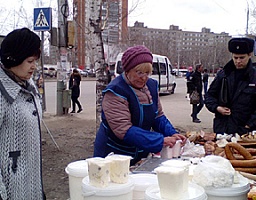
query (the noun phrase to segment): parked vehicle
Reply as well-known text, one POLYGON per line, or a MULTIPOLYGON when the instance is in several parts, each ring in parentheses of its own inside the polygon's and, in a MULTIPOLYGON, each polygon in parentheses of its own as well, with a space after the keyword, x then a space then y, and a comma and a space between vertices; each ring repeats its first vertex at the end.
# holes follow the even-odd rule
POLYGON ((48 67, 44 67, 43 69, 44 77, 47 77, 49 75, 48 71, 48 67))
POLYGON ((53 78, 51 77, 57 77, 57 67, 56 69, 55 65, 45 65, 43 69, 44 76, 45 78, 49 77, 53 78))
POLYGON ((181 77, 186 76, 186 74, 188 70, 186 69, 173 69, 173 73, 177 76, 181 77))
MULTIPOLYGON (((84 71, 78 68, 76 68, 82 77, 87 77, 88 76, 88 72, 86 71, 84 71)), ((72 73, 74 68, 71 68, 69 73, 67 74, 70 75, 72 73)))
MULTIPOLYGON (((173 73, 172 75, 172 66, 170 60, 165 56, 161 55, 153 54, 153 69, 151 77, 152 78, 158 81, 159 85, 159 94, 162 95, 173 94, 175 90, 176 86, 175 77, 173 73)), ((115 69, 114 73, 115 77, 121 74, 123 71, 121 63, 121 60, 123 53, 119 53, 117 57, 115 65, 115 69)))
POLYGON ((89 69, 88 72, 88 77, 96 77, 96 74, 95 69, 89 69))
POLYGON ((48 69, 48 76, 53 77, 57 77, 57 70, 55 68, 51 67, 48 69))

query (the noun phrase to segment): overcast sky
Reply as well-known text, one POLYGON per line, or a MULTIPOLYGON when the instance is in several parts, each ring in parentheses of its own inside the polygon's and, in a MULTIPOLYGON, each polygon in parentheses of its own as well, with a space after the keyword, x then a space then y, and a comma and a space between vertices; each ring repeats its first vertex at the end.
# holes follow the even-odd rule
MULTIPOLYGON (((246 33, 247 11, 247 0, 129 0, 129 8, 131 9, 139 1, 138 5, 134 11, 130 13, 128 22, 129 26, 133 26, 135 21, 144 22, 144 26, 152 28, 156 28, 169 29, 169 25, 178 25, 181 30, 188 31, 193 31, 200 32, 203 27, 210 28, 212 32, 219 33, 224 32, 237 36, 246 33)), ((249 8, 253 6, 251 0, 248 0, 249 8)))
MULTIPOLYGON (((255 6, 255 2, 253 6, 253 0, 132 0, 128 0, 129 8, 130 13, 128 17, 128 25, 133 26, 135 21, 144 22, 144 25, 151 28, 156 28, 169 29, 169 25, 177 25, 181 29, 185 31, 193 31, 200 32, 203 27, 210 28, 212 32, 218 33, 225 32, 234 36, 243 35, 246 33, 247 11, 247 1, 249 6, 250 10, 255 6), (130 11, 138 1, 139 3, 133 11, 130 11)), ((57 7, 58 0, 0 0, 0 12, 3 8, 10 10, 18 10, 22 2, 28 14, 33 17, 33 8, 41 1, 41 7, 57 7)), ((8 25, 13 28, 14 24, 19 20, 17 16, 13 16, 13 12, 11 15, 5 14, 0 16, 0 34, 5 34, 6 30, 2 28, 8 25)), ((253 21, 250 16, 249 25, 253 21)), ((248 31, 250 34, 250 25, 248 31)))

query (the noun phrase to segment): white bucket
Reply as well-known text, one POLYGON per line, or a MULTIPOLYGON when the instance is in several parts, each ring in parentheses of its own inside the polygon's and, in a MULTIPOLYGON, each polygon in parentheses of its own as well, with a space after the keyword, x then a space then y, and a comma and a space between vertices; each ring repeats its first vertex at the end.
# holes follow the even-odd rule
POLYGON ((89 184, 89 175, 82 180, 82 188, 83 200, 132 200, 132 197, 134 185, 133 180, 130 178, 127 183, 123 184, 119 184, 111 182, 110 182, 108 186, 104 188, 96 187, 89 184))
POLYGON ((247 200, 247 193, 248 193, 250 189, 250 185, 247 179, 243 177, 240 177, 240 181, 238 184, 234 184, 230 187, 222 188, 205 188, 205 191, 208 197, 208 200, 247 200))
MULTIPOLYGON (((181 199, 178 200, 207 200, 207 196, 204 190, 201 186, 198 185, 193 183, 189 183, 189 186, 187 191, 183 193, 183 194, 181 199)), ((147 188, 145 194, 145 200, 164 200, 161 198, 159 186, 158 185, 154 185, 147 188)))
POLYGON ((68 165, 65 169, 65 171, 69 176, 69 186, 70 200, 83 200, 82 191, 82 179, 88 175, 88 165, 86 161, 85 160, 81 160, 79 161, 73 162, 69 164, 68 165))
POLYGON ((140 174, 132 174, 129 176, 133 179, 134 183, 133 196, 133 200, 144 200, 145 198, 145 192, 148 187, 152 185, 156 185, 158 184, 157 175, 153 174, 142 173, 140 174))

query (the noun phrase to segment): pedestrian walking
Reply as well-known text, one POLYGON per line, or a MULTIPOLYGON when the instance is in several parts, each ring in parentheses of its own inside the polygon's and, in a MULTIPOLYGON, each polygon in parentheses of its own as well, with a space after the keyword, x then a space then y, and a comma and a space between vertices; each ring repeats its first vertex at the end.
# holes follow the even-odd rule
POLYGON ((208 71, 205 67, 203 75, 203 80, 204 94, 205 95, 207 91, 208 87, 208 83, 209 77, 208 71))
POLYGON ((111 71, 110 73, 110 68, 108 64, 105 64, 106 73, 107 77, 107 83, 109 84, 111 82, 112 78, 111 71))
POLYGON ((80 95, 80 88, 81 76, 78 70, 77 69, 73 69, 73 71, 70 77, 69 82, 69 88, 71 91, 72 108, 71 114, 76 112, 76 105, 78 106, 78 110, 77 113, 79 113, 83 110, 81 105, 78 99, 80 95))
POLYGON ((190 66, 188 68, 188 72, 187 70, 186 75, 185 80, 186 78, 187 93, 186 97, 189 102, 190 98, 189 97, 192 91, 192 84, 190 78, 190 77, 193 72, 193 68, 194 67, 190 66))
POLYGON ((197 116, 203 107, 204 105, 204 103, 202 95, 202 79, 203 65, 201 64, 197 64, 196 67, 195 72, 191 74, 190 79, 191 83, 192 91, 195 90, 199 93, 199 103, 197 104, 192 104, 192 112, 191 116, 192 118, 192 122, 196 123, 200 123, 201 121, 201 120, 197 118, 197 116))
POLYGON ((94 157, 104 157, 111 153, 127 155, 132 156, 131 165, 134 165, 143 158, 145 158, 151 153, 157 153, 161 151, 164 146, 173 147, 177 140, 182 140, 183 145, 185 143, 186 137, 177 131, 166 117, 163 111, 158 93, 158 82, 150 78, 153 68, 152 69, 153 55, 145 46, 134 46, 126 50, 122 57, 122 66, 124 71, 122 74, 111 81, 103 92, 101 123, 95 139, 94 148, 94 157))
POLYGON ((254 47, 254 40, 249 38, 232 38, 228 44, 228 50, 232 53, 232 58, 216 76, 211 84, 205 97, 205 103, 208 110, 215 114, 213 125, 214 132, 218 134, 224 134, 222 133, 233 134, 237 133, 240 135, 247 133, 256 129, 256 69, 253 67, 251 58, 254 47))
POLYGON ((26 28, 16 29, 9 33, 4 39, 1 44, 0 55, 2 65, 0 68, 0 173, 0 199, 5 200, 42 200, 46 199, 43 191, 42 170, 42 156, 41 135, 42 103, 42 99, 37 87, 31 77, 36 69, 36 64, 41 54, 40 47, 40 39, 38 35, 26 28))

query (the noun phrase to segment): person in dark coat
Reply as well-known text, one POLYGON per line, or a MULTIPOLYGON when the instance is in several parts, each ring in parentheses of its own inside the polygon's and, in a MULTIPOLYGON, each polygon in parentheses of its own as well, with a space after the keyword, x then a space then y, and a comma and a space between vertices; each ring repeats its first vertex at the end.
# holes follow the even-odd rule
POLYGON ((196 89, 199 94, 200 100, 199 99, 199 104, 192 104, 192 115, 191 113, 192 121, 195 123, 200 123, 201 121, 201 120, 197 118, 197 116, 203 107, 204 105, 204 103, 202 95, 202 78, 203 66, 202 64, 197 64, 196 67, 195 72, 191 74, 190 78, 189 78, 191 82, 191 87, 192 91, 196 89))
POLYGON ((78 70, 77 69, 73 69, 73 72, 70 77, 69 84, 69 89, 71 89, 71 95, 72 105, 72 109, 71 113, 75 113, 76 111, 76 104, 77 104, 79 109, 78 109, 77 113, 79 113, 83 110, 81 105, 78 99, 80 95, 80 88, 81 76, 78 70))
POLYGON ((228 44, 228 49, 232 54, 232 58, 217 75, 211 84, 205 97, 205 102, 207 109, 211 112, 216 114, 213 123, 213 128, 215 133, 220 134, 226 133, 227 134, 233 134, 237 133, 240 135, 244 134, 256 129, 256 70, 252 63, 251 58, 254 47, 254 40, 247 38, 232 38, 228 44))
POLYGON ((111 71, 110 73, 110 68, 108 64, 105 64, 106 71, 107 79, 107 84, 109 84, 111 82, 112 78, 111 71))

